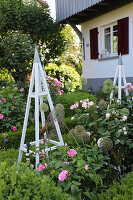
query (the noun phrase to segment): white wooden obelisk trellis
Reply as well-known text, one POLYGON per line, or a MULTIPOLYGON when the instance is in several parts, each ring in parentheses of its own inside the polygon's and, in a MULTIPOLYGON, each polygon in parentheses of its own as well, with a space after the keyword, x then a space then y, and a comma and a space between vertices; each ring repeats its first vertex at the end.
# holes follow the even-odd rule
MULTIPOLYGON (((126 87, 126 79, 123 65, 122 58, 121 54, 120 54, 117 67, 116 70, 114 78, 113 85, 117 84, 117 78, 118 80, 118 98, 120 101, 120 105, 121 103, 121 93, 122 89, 125 89, 126 96, 127 96, 129 95, 128 90, 126 87), (125 85, 122 85, 122 81, 123 83, 125 85)), ((113 97, 113 90, 110 95, 110 101, 113 97)))
MULTIPOLYGON (((39 141, 40 143, 39 136, 39 105, 43 103, 43 96, 47 95, 47 98, 51 112, 54 108, 53 104, 48 87, 46 79, 46 74, 41 65, 41 64, 38 52, 35 46, 35 51, 33 67, 32 72, 28 97, 26 109, 24 122, 22 134, 21 139, 20 149, 19 152, 18 163, 21 162, 23 152, 27 152, 26 144, 24 144, 25 140, 27 125, 29 114, 30 106, 31 102, 31 98, 34 98, 35 100, 35 141, 31 142, 30 141, 30 145, 35 145, 36 149, 36 169, 39 162, 39 152, 38 154, 39 148, 39 141), (33 91, 34 86, 35 84, 35 91, 33 91)), ((63 146, 64 144, 60 129, 58 122, 55 116, 53 116, 55 126, 59 140, 59 142, 52 140, 48 140, 47 138, 47 144, 48 142, 54 145, 49 148, 46 145, 45 152, 56 149, 57 146, 63 146)), ((44 127, 45 123, 45 117, 44 112, 41 111, 41 115, 42 127, 44 127)), ((32 153, 32 151, 29 151, 29 153, 32 153)))

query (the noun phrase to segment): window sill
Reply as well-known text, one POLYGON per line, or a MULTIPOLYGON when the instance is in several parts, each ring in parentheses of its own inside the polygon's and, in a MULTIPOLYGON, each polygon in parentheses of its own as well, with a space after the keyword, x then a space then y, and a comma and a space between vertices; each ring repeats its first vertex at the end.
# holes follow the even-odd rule
POLYGON ((99 57, 98 61, 110 60, 114 59, 118 59, 120 57, 118 56, 111 56, 113 57, 100 58, 99 57))

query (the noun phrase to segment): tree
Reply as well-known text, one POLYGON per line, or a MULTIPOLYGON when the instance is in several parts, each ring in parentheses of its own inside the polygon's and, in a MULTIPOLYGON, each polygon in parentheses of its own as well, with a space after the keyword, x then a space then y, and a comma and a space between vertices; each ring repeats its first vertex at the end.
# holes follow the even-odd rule
POLYGON ((60 64, 64 63, 65 65, 73 67, 77 70, 80 75, 82 74, 82 62, 81 49, 81 45, 79 39, 77 35, 71 27, 72 26, 66 25, 64 29, 63 28, 62 32, 65 36, 66 44, 65 50, 62 54, 62 55, 58 57, 58 62, 60 62, 60 64))
MULTIPOLYGON (((33 57, 33 53, 35 44, 37 44, 41 53, 43 56, 43 61, 45 64, 49 62, 50 59, 54 59, 60 55, 63 51, 65 46, 65 42, 63 34, 61 33, 62 27, 58 24, 56 24, 50 16, 49 11, 47 7, 45 8, 39 5, 36 0, 0 0, 0 64, 1 68, 5 67, 10 70, 12 69, 12 74, 16 81, 18 81, 18 76, 21 77, 24 73, 28 74, 31 70, 31 62, 33 57), (15 69, 15 74, 13 69, 15 69)), ((24 76, 22 79, 24 80, 24 76)))

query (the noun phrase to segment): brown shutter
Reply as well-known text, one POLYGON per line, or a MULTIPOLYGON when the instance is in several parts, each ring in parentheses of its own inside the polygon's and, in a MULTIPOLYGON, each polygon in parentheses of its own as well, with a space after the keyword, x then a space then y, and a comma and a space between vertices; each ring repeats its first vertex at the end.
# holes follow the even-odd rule
POLYGON ((97 59, 98 57, 98 28, 93 28, 95 29, 91 29, 90 32, 90 55, 91 59, 97 59))
POLYGON ((125 17, 127 18, 123 18, 119 20, 118 21, 118 54, 122 53, 120 54, 124 55, 122 54, 128 54, 129 52, 129 17, 125 17))

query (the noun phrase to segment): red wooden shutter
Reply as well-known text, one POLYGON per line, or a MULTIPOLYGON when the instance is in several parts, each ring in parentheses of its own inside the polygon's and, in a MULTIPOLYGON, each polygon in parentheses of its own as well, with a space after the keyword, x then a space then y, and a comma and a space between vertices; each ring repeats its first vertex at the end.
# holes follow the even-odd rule
POLYGON ((91 59, 97 59, 98 57, 98 28, 93 28, 95 29, 91 29, 90 32, 90 55, 91 59))
POLYGON ((118 54, 122 53, 120 54, 124 55, 122 54, 128 54, 129 52, 129 17, 125 17, 127 18, 123 18, 119 20, 118 21, 118 54))

